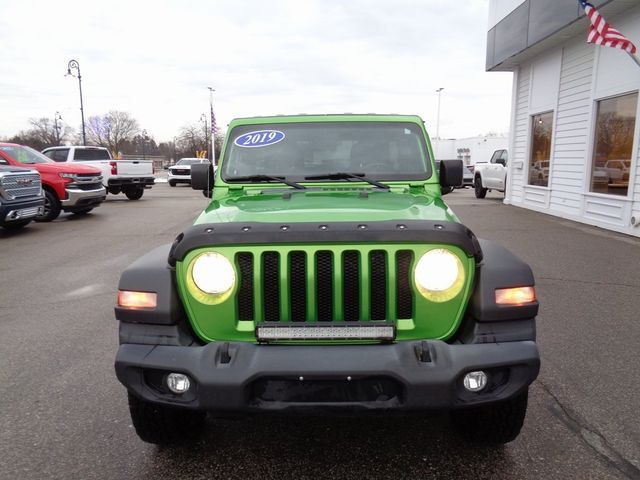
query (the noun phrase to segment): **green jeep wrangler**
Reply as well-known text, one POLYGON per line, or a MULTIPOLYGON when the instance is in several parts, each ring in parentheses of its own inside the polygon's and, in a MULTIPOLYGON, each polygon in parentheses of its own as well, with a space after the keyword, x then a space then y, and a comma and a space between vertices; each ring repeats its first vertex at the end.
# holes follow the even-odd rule
POLYGON ((453 427, 470 441, 483 444, 505 444, 518 436, 526 414, 528 387, 537 378, 540 362, 535 340, 535 319, 538 309, 530 267, 498 244, 478 239, 443 202, 441 194, 462 183, 462 161, 435 162, 423 121, 417 116, 379 115, 312 115, 238 119, 231 122, 216 173, 210 165, 193 165, 191 185, 213 200, 191 228, 178 235, 173 244, 156 248, 132 264, 121 276, 115 314, 120 323, 118 350, 115 365, 117 377, 126 386, 133 425, 142 440, 156 444, 175 444, 201 430, 206 413, 358 414, 424 410, 450 412, 453 427))

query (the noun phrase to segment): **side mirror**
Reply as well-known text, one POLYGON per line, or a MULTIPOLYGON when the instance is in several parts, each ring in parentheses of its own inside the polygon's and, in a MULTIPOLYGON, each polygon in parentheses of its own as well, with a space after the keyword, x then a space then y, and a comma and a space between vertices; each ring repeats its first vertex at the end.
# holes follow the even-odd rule
POLYGON ((442 160, 439 167, 440 171, 439 178, 442 191, 451 190, 455 187, 461 186, 463 182, 463 164, 462 160, 456 160, 442 160))
POLYGON ((191 167, 191 185, 193 190, 201 190, 206 197, 211 198, 213 189, 214 171, 211 164, 193 164, 191 167))
POLYGON ((497 158, 495 162, 496 164, 500 164, 506 167, 506 160, 501 158, 497 158))

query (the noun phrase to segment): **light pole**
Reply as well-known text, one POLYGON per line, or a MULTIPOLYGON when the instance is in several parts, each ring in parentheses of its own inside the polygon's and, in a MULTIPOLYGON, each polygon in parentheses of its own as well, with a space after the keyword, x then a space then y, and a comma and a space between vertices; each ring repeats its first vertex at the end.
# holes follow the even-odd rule
POLYGON ((439 128, 440 118, 440 111, 441 93, 443 89, 444 91, 444 87, 439 87, 436 91, 438 94, 437 120, 436 125, 436 137, 438 141, 437 147, 436 150, 436 156, 438 156, 440 144, 439 128))
POLYGON ((59 131, 58 120, 62 120, 62 118, 59 112, 57 111, 56 110, 54 117, 54 125, 56 136, 56 142, 58 146, 60 143, 60 136, 59 131))
POLYGON ((173 164, 177 163, 176 162, 176 145, 177 137, 174 136, 173 139, 173 164))
POLYGON ((210 93, 209 97, 210 109, 211 133, 211 161, 214 166, 216 162, 215 157, 215 139, 216 123, 214 114, 213 109, 213 93, 216 90, 211 87, 207 87, 210 93))
POLYGON ((201 121, 204 122, 205 143, 205 148, 207 148, 206 145, 208 145, 209 141, 208 129, 207 116, 203 113, 200 118, 201 121))
POLYGON ((146 129, 142 131, 142 150, 143 160, 146 160, 145 145, 147 136, 147 132, 146 129))
POLYGON ((68 64, 68 70, 67 75, 71 76, 75 76, 71 70, 74 69, 77 71, 77 76, 79 83, 80 101, 80 105, 82 124, 82 129, 83 145, 87 146, 86 145, 85 123, 84 119, 83 102, 82 88, 81 79, 81 75, 78 61, 71 59, 68 64))

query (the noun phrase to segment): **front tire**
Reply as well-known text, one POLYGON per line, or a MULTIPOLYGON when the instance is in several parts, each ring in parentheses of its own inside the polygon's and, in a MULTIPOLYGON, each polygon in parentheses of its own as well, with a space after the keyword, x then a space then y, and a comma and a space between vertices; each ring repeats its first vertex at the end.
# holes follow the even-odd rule
POLYGON ((487 192, 487 188, 483 188, 481 179, 478 175, 474 181, 475 198, 481 199, 485 198, 487 192))
POLYGON ((123 190, 125 194, 129 200, 138 200, 143 196, 144 190, 143 188, 132 188, 130 189, 123 190))
POLYGON ((37 222, 50 222, 56 219, 59 215, 61 211, 61 205, 55 194, 51 191, 47 189, 44 190, 45 201, 44 206, 44 210, 43 214, 36 217, 35 220, 37 222))
POLYGON ((206 412, 194 411, 180 408, 154 404, 140 399, 128 391, 128 401, 131 418, 137 434, 144 442, 162 445, 178 445, 196 437, 203 429, 206 412))
POLYGON ((176 186, 176 182, 172 181, 170 181, 168 182, 170 187, 174 187, 176 186))
POLYGON ((451 418, 454 429, 466 440, 470 443, 478 445, 489 446, 501 445, 513 441, 519 434, 523 425, 527 408, 528 390, 517 396, 505 401, 490 405, 469 408, 451 412, 451 418))

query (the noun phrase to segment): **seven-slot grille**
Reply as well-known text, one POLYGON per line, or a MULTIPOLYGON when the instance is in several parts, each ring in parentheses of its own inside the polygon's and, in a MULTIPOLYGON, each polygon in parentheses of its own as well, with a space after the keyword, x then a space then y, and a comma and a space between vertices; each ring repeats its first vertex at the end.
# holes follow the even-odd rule
POLYGON ((41 194, 41 182, 39 174, 35 173, 27 173, 23 174, 9 174, 0 176, 0 193, 8 199, 17 199, 29 197, 38 196, 41 194))
POLYGON ((410 273, 414 255, 411 250, 388 250, 375 249, 362 251, 349 249, 337 250, 326 250, 318 249, 266 251, 257 253, 245 252, 237 253, 235 257, 239 280, 236 301, 238 320, 260 322, 282 322, 381 321, 391 319, 405 319, 413 317, 413 291, 411 287, 410 273))

